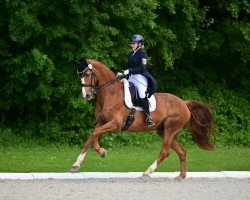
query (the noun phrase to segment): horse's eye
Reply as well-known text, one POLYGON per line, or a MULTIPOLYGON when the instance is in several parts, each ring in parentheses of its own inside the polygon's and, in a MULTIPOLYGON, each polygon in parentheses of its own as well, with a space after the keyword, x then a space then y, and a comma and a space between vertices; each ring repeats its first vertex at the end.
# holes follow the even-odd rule
POLYGON ((77 72, 80 79, 81 78, 84 76, 83 72, 77 72))

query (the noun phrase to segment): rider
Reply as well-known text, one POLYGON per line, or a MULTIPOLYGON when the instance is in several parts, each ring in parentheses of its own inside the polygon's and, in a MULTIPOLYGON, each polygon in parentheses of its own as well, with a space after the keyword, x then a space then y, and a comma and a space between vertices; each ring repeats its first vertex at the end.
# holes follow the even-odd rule
POLYGON ((128 64, 125 71, 117 73, 117 76, 122 77, 125 75, 129 75, 129 77, 128 81, 133 83, 137 89, 139 94, 139 98, 141 99, 142 107, 146 115, 146 123, 149 127, 155 125, 155 124, 154 120, 150 117, 149 106, 148 97, 149 97, 156 91, 157 87, 157 83, 156 81, 148 71, 147 67, 147 63, 148 59, 147 55, 143 48, 144 48, 144 40, 142 36, 137 34, 131 37, 130 42, 131 47, 133 51, 129 53, 128 64))

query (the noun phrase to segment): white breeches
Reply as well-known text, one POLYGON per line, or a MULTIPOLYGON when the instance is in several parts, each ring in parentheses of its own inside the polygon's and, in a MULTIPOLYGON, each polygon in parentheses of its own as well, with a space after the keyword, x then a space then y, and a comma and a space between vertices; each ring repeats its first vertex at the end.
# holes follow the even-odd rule
POLYGON ((147 78, 144 76, 140 74, 132 74, 131 76, 130 74, 128 81, 133 83, 137 89, 139 94, 140 99, 141 98, 145 98, 146 97, 146 93, 148 84, 147 78))

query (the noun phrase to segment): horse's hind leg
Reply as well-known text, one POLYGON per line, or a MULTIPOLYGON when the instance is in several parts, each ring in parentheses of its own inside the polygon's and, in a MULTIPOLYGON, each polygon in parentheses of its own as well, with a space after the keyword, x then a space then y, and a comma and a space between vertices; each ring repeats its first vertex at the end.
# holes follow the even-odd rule
POLYGON ((186 175, 186 151, 182 146, 176 139, 176 137, 174 137, 171 144, 171 148, 178 154, 180 161, 180 174, 176 179, 180 180, 185 179, 186 175))
MULTIPOLYGON (((143 173, 142 177, 150 177, 150 174, 154 172, 157 167, 165 158, 169 156, 170 153, 169 152, 173 138, 174 138, 182 127, 183 125, 184 124, 179 121, 179 117, 178 116, 174 116, 172 117, 168 117, 163 123, 163 144, 162 149, 159 155, 157 160, 143 173)), ((162 131, 160 130, 161 131, 157 134, 161 135, 162 134, 158 134, 162 131)))

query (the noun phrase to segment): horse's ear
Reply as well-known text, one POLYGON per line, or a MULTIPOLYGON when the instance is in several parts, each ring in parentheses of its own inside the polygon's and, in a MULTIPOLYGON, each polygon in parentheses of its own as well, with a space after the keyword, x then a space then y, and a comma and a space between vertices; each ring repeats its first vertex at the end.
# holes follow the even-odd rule
POLYGON ((74 59, 75 64, 77 65, 81 65, 81 62, 77 61, 79 60, 74 59))
POLYGON ((86 66, 85 65, 87 66, 88 65, 88 61, 86 59, 82 58, 78 59, 74 59, 75 64, 79 66, 82 65, 86 66))
POLYGON ((78 69, 76 70, 80 71, 83 71, 87 68, 89 64, 87 60, 82 58, 80 59, 74 59, 75 64, 76 64, 78 69))

